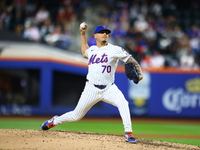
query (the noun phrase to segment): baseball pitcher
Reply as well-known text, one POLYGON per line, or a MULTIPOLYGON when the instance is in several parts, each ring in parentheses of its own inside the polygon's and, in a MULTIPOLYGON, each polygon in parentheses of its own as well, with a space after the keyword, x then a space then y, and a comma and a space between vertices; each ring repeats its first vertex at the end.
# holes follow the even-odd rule
POLYGON ((114 83, 115 73, 119 60, 125 62, 125 70, 126 76, 136 84, 143 78, 141 68, 137 61, 128 53, 121 47, 108 43, 109 35, 112 31, 103 25, 97 26, 94 30, 94 36, 96 40, 96 45, 89 47, 87 41, 86 33, 88 26, 84 21, 80 26, 81 47, 81 51, 84 58, 88 59, 88 73, 86 77, 86 81, 84 89, 80 97, 79 101, 77 105, 73 111, 67 112, 60 116, 55 116, 49 120, 44 122, 41 126, 41 130, 47 130, 57 125, 64 123, 77 121, 83 118, 90 108, 98 102, 103 101, 117 107, 119 111, 120 116, 121 116, 124 127, 125 135, 125 139, 127 142, 136 143, 137 141, 135 137, 133 136, 131 118, 128 103, 123 94, 114 83))

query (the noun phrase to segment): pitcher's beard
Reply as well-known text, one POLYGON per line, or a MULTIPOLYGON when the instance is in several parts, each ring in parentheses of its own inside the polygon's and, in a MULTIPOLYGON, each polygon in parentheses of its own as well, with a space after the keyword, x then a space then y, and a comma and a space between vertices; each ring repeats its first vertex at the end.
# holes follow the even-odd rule
POLYGON ((106 41, 102 41, 103 44, 106 44, 108 42, 106 41))

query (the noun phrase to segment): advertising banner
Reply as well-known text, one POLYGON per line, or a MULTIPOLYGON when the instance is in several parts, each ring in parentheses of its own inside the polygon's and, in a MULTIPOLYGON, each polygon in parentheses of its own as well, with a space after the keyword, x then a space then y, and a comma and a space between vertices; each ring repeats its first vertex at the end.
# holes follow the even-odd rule
POLYGON ((143 75, 143 80, 140 81, 139 84, 134 84, 133 81, 129 81, 128 95, 130 103, 130 110, 133 115, 140 116, 146 116, 148 113, 148 102, 151 96, 151 77, 150 73, 146 72, 144 72, 143 75))
POLYGON ((151 116, 156 116, 163 117, 161 116, 172 117, 200 117, 200 75, 198 74, 173 74, 164 73, 166 74, 158 73, 152 73, 151 76, 151 94, 148 105, 148 115, 151 116))

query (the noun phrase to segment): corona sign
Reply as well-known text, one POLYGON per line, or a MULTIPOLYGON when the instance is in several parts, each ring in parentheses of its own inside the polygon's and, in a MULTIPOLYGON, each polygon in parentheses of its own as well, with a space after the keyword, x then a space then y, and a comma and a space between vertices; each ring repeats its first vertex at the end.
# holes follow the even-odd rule
POLYGON ((152 116, 156 116, 177 117, 200 117, 200 79, 197 75, 189 74, 154 74, 156 75, 152 75, 152 79, 154 82, 150 82, 155 84, 156 85, 151 85, 151 97, 149 100, 149 115, 152 116), (154 81, 160 80, 157 82, 154 81), (158 82, 161 81, 163 82, 158 82))

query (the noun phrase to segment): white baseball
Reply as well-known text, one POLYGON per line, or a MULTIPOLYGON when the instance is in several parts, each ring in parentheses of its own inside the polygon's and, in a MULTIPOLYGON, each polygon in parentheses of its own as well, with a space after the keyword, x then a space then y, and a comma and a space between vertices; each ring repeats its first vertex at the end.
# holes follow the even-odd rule
POLYGON ((86 27, 85 23, 81 23, 80 26, 82 29, 86 28, 86 27))

